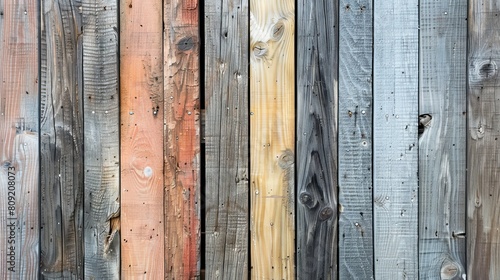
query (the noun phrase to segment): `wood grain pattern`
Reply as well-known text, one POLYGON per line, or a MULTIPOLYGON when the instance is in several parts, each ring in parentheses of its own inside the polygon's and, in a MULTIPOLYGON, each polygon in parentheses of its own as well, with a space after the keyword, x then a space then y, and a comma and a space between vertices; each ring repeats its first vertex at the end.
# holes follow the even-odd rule
POLYGON ((419 144, 419 190, 420 194, 419 227, 419 279, 465 279, 465 235, 465 196, 465 172, 466 106, 466 31, 467 1, 438 1, 426 0, 420 2, 420 69, 419 112, 421 116, 419 144))
POLYGON ((153 0, 137 2, 130 0, 120 0, 120 83, 121 155, 120 159, 121 181, 121 278, 137 278, 160 279, 164 277, 164 225, 164 184, 163 137, 164 133, 163 92, 163 49, 162 2, 153 0))
POLYGON ((333 1, 312 1, 304 0, 297 3, 297 53, 301 54, 297 58, 297 143, 297 226, 296 230, 297 248, 297 278, 302 279, 337 279, 337 271, 337 141, 336 136, 337 132, 338 64, 338 4, 333 1))
POLYGON ((375 279, 416 279, 418 275, 418 177, 417 173, 418 161, 417 125, 418 121, 418 0, 403 1, 378 1, 374 2, 374 98, 374 163, 374 239, 375 279))
POLYGON ((39 94, 38 83, 38 13, 36 1, 10 1, 0 0, 0 56, 2 64, 0 71, 0 80, 2 84, 0 91, 0 218, 0 279, 37 279, 39 270, 39 144, 38 103, 39 94))
POLYGON ((84 167, 85 171, 84 176, 85 195, 84 199, 85 271, 85 279, 119 279, 120 273, 119 190, 119 123, 118 66, 118 2, 110 0, 82 0, 83 30, 83 80, 84 96, 83 100, 84 120, 84 167))
POLYGON ((40 270, 42 279, 83 278, 83 141, 82 81, 82 58, 80 1, 54 1, 44 0, 41 4, 41 89, 40 110, 41 148, 41 234, 40 270))
POLYGON ((294 181, 295 142, 294 133, 295 122, 294 107, 294 28, 294 1, 290 0, 268 1, 250 0, 250 115, 251 213, 251 279, 292 279, 294 275, 294 181))
POLYGON ((373 101, 372 84, 373 4, 371 0, 353 1, 341 0, 339 10, 339 107, 339 203, 341 207, 339 214, 339 279, 374 279, 373 260, 373 220, 372 143, 373 101))
POLYGON ((164 15, 165 33, 164 40, 165 122, 165 146, 164 150, 165 166, 165 253, 165 279, 194 279, 200 276, 200 149, 200 137, 199 62, 199 19, 198 15, 199 5, 197 0, 166 0, 164 4, 164 15))
POLYGON ((500 62, 500 44, 499 40, 500 32, 500 1, 484 1, 474 0, 469 2, 468 20, 468 94, 467 171, 468 190, 467 195, 467 268, 467 279, 496 279, 500 273, 500 251, 498 246, 500 242, 499 223, 500 208, 498 204, 500 193, 498 186, 500 145, 498 138, 500 137, 499 100, 500 79, 498 75, 498 66, 500 62))
POLYGON ((249 250, 248 245, 249 215, 248 201, 249 187, 248 138, 249 134, 248 123, 248 92, 248 60, 249 48, 248 43, 249 33, 248 29, 249 5, 248 0, 219 0, 205 2, 205 93, 206 123, 205 128, 206 162, 205 166, 206 172, 205 196, 206 202, 206 238, 205 257, 207 279, 248 279, 249 250))

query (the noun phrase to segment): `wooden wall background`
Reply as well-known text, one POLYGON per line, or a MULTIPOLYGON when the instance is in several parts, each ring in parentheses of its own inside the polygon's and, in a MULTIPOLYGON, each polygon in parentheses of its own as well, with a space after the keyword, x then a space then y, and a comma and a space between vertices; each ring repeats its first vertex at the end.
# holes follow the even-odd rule
POLYGON ((279 0, 273 1, 251 0, 0 0, 0 166, 0 278, 5 279, 460 279, 500 279, 500 140, 500 75, 500 0, 343 0, 337 1, 279 0))

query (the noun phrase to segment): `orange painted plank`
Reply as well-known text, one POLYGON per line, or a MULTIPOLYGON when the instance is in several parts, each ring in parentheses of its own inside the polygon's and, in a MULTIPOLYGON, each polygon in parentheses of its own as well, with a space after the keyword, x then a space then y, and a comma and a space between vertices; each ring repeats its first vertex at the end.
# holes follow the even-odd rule
POLYGON ((164 4, 164 19, 165 25, 164 48, 165 90, 165 148, 164 152, 165 164, 165 235, 165 279, 191 279, 199 277, 200 251, 200 206, 199 202, 200 192, 200 130, 199 126, 200 116, 199 86, 199 51, 198 0, 166 0, 164 4))
POLYGON ((163 101, 162 2, 149 0, 140 1, 120 0, 120 63, 121 107, 120 111, 121 119, 121 255, 122 278, 144 277, 148 279, 159 279, 163 277, 164 265, 164 229, 163 200, 163 101))

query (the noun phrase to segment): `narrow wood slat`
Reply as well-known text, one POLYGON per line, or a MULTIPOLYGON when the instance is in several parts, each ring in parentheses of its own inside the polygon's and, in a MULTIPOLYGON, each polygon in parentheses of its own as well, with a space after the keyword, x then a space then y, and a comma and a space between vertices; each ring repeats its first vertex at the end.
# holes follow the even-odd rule
POLYGON ((205 92, 206 124, 205 129, 206 160, 205 169, 206 178, 205 191, 206 219, 205 234, 206 238, 205 257, 207 279, 248 279, 248 242, 249 218, 248 197, 249 191, 248 136, 249 132, 248 125, 248 59, 249 51, 248 42, 249 34, 248 27, 249 5, 248 0, 218 0, 214 1, 205 1, 205 92))
POLYGON ((43 279, 83 278, 83 156, 83 148, 82 74, 81 8, 81 2, 68 0, 60 1, 42 0, 41 5, 42 34, 41 69, 40 127, 41 131, 41 234, 40 271, 43 279))
POLYGON ((372 137, 373 107, 372 78, 373 11, 373 0, 365 0, 354 2, 345 0, 341 0, 339 11, 339 102, 339 201, 341 208, 339 215, 339 279, 374 279, 373 256, 373 209, 372 155, 373 141, 372 137))
POLYGON ((465 279, 465 235, 465 178, 466 100, 465 94, 466 82, 466 27, 467 1, 462 0, 452 1, 438 1, 426 0, 420 2, 420 69, 419 112, 420 116, 419 134, 419 190, 420 194, 419 227, 419 279, 465 279))
POLYGON ((118 3, 113 0, 83 0, 82 6, 83 26, 83 82, 84 94, 83 98, 84 126, 85 133, 84 138, 84 179, 85 195, 84 200, 85 278, 90 279, 118 279, 120 275, 119 193, 119 119, 118 70, 118 3))
POLYGON ((0 171, 0 235, 0 279, 37 279, 39 270, 39 180, 39 164, 38 85, 38 15, 37 2, 32 0, 18 1, 0 0, 0 56, 2 64, 0 71, 0 79, 2 83, 0 91, 0 160, 2 167, 0 171))
POLYGON ((165 129, 164 133, 165 141, 164 151, 165 167, 165 260, 165 279, 194 279, 199 277, 200 269, 200 139, 199 62, 199 5, 198 0, 166 0, 164 4, 164 55, 165 129))
POLYGON ((473 0, 469 2, 468 20, 468 52, 467 56, 468 74, 468 91, 467 178, 468 187, 467 194, 467 279, 497 279, 500 274, 500 258, 498 245, 500 241, 499 222, 500 209, 498 203, 500 196, 500 190, 498 186, 498 174, 500 174, 500 144, 498 140, 500 136, 499 100, 500 79, 498 75, 498 65, 500 65, 500 1, 483 1, 473 0))
POLYGON ((159 279, 164 277, 164 239, 164 216, 163 129, 164 116, 163 109, 163 42, 162 1, 144 0, 145 1, 120 0, 120 83, 121 155, 120 159, 121 181, 121 278, 144 277, 150 279, 159 279))
POLYGON ((375 279, 416 279, 418 275, 418 202, 418 145, 417 141, 418 117, 418 1, 383 0, 374 2, 374 98, 374 203, 374 239, 375 279))
POLYGON ((334 1, 318 1, 300 0, 297 4, 297 55, 297 95, 297 198, 297 226, 296 230, 297 246, 297 278, 302 279, 337 279, 337 252, 337 141, 336 136, 337 132, 338 64, 338 4, 334 1))
POLYGON ((294 159, 295 142, 294 133, 295 126, 294 103, 294 32, 295 4, 293 0, 264 1, 251 0, 250 5, 250 133, 250 143, 251 221, 250 225, 251 237, 251 278, 256 279, 292 279, 294 275, 294 159))

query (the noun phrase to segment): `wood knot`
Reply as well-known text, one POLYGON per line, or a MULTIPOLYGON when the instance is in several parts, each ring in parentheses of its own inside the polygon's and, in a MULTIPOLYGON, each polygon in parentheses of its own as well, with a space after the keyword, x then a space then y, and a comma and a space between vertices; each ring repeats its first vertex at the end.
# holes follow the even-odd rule
POLYGON ((315 207, 317 203, 316 199, 314 199, 314 198, 311 194, 307 193, 303 192, 305 193, 301 193, 299 197, 300 202, 305 206, 310 209, 315 207))
POLYGON ((455 279, 456 275, 457 277, 460 271, 459 266, 458 267, 455 263, 448 260, 446 261, 444 261, 441 267, 441 279, 455 279))
POLYGON ((280 155, 278 163, 281 168, 284 169, 288 170, 289 169, 293 166, 294 162, 294 156, 293 152, 289 149, 287 149, 280 155))
POLYGON ((432 120, 432 116, 429 114, 423 114, 419 116, 419 118, 418 133, 421 134, 424 132, 426 127, 430 126, 431 120, 432 120))
POLYGON ((322 221, 324 221, 332 217, 334 213, 334 212, 333 208, 327 206, 323 208, 322 208, 319 214, 319 219, 322 221))
POLYGON ((266 55, 268 48, 268 44, 264 42, 258 42, 254 45, 253 50, 253 52, 256 57, 262 57, 266 55))
POLYGON ((284 33, 285 27, 285 26, 282 20, 279 20, 273 27, 273 33, 272 38, 277 41, 281 39, 284 33))
POLYGON ((178 50, 183 51, 187 51, 193 49, 195 44, 195 38, 191 37, 184 37, 178 41, 177 46, 178 50))
POLYGON ((478 73, 480 77, 484 79, 488 79, 496 75, 497 70, 497 66, 495 62, 493 61, 485 61, 481 62, 478 68, 478 73))

